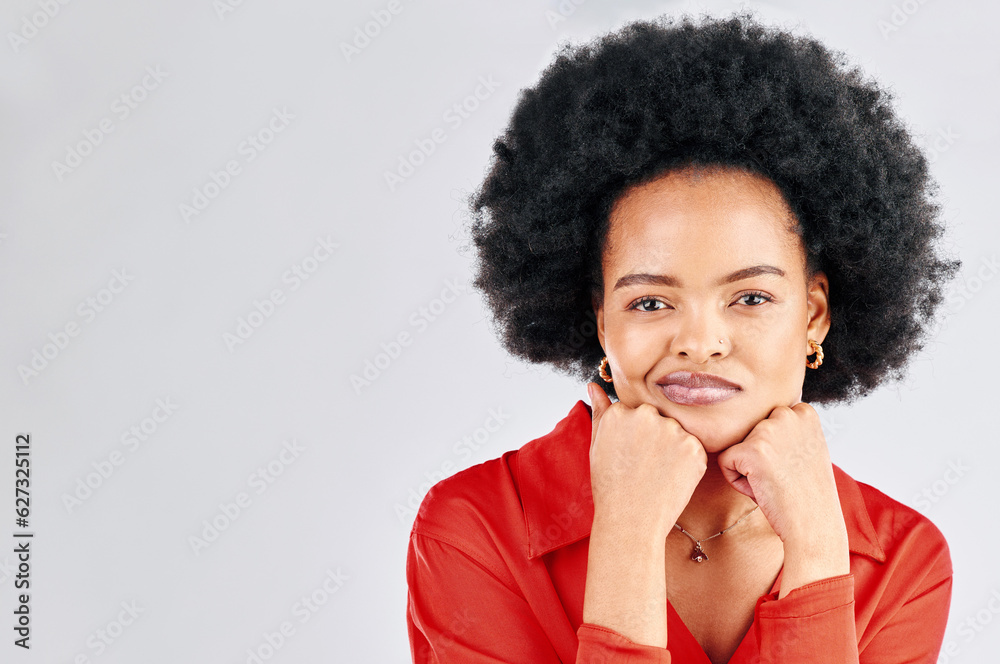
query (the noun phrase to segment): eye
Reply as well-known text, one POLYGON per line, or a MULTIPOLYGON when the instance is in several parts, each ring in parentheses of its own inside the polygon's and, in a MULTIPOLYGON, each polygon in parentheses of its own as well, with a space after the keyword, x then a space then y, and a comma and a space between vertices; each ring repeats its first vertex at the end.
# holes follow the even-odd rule
POLYGON ((628 304, 627 310, 637 310, 646 312, 650 312, 662 310, 662 308, 649 308, 645 305, 654 304, 663 304, 665 309, 668 305, 661 301, 653 297, 645 296, 636 300, 629 305, 628 304))
POLYGON ((742 300, 746 298, 752 298, 758 301, 753 304, 747 304, 747 306, 756 307, 764 303, 773 301, 773 298, 759 291, 752 291, 741 295, 739 299, 742 300))

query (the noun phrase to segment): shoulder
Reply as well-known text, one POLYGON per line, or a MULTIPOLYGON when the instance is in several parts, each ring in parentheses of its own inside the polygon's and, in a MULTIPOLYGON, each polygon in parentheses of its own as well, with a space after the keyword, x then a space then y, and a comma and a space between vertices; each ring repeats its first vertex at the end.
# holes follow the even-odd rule
POLYGON ((495 458, 461 471, 436 483, 423 498, 414 520, 411 536, 426 536, 450 543, 468 552, 472 547, 511 555, 532 556, 528 534, 544 526, 541 516, 560 507, 579 492, 579 486, 589 487, 589 465, 590 411, 582 400, 576 403, 551 431, 495 458))
POLYGON ((469 536, 469 528, 481 528, 485 521, 498 512, 512 507, 509 500, 513 487, 509 465, 511 458, 517 451, 507 451, 501 456, 464 469, 434 484, 423 498, 412 527, 412 533, 434 536, 440 539, 469 536))
POLYGON ((840 470, 845 483, 855 486, 863 508, 871 529, 871 538, 882 552, 883 564, 898 570, 905 569, 910 577, 924 577, 921 586, 932 586, 951 576, 953 572, 949 548, 943 533, 929 518, 915 509, 894 499, 871 485, 855 480, 840 470))
POLYGON ((510 568, 511 550, 520 548, 517 541, 523 538, 524 523, 523 516, 518 516, 517 500, 510 477, 507 460, 516 452, 510 451, 497 458, 472 466, 438 482, 427 492, 420 505, 409 536, 410 558, 435 569, 446 570, 453 576, 459 574, 459 568, 467 564, 474 564, 484 569, 509 588, 516 587, 515 578, 510 568))

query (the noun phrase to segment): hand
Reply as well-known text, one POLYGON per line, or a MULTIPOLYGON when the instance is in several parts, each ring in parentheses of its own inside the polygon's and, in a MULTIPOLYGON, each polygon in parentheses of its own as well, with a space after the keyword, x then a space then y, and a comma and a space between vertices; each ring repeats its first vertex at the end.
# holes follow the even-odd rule
POLYGON ((707 455, 700 440, 683 429, 675 419, 662 416, 654 406, 646 402, 633 409, 619 402, 612 404, 606 393, 597 384, 587 383, 592 403, 592 441, 590 449, 590 466, 595 518, 607 518, 642 531, 654 529, 665 538, 687 503, 707 469, 707 455))
POLYGON ((785 552, 785 569, 783 573, 782 594, 811 581, 849 573, 849 555, 846 530, 828 449, 818 414, 808 403, 799 402, 790 407, 778 406, 753 428, 743 441, 721 452, 717 460, 723 475, 733 488, 753 499, 784 544, 785 552))

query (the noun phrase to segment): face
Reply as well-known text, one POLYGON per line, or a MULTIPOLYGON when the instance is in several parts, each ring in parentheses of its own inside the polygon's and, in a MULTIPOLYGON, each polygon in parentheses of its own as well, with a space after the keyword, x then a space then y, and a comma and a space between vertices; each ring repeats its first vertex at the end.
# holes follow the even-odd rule
POLYGON ((609 360, 609 368, 619 400, 631 408, 647 402, 701 440, 709 454, 738 443, 777 406, 791 406, 800 402, 810 339, 822 343, 829 329, 828 280, 822 272, 807 280, 805 249, 794 229, 796 222, 779 189, 768 179, 738 170, 719 168, 673 171, 651 182, 627 189, 612 208, 603 256, 603 303, 594 302, 599 340, 609 360), (676 381, 709 373, 738 387, 687 387, 676 381))

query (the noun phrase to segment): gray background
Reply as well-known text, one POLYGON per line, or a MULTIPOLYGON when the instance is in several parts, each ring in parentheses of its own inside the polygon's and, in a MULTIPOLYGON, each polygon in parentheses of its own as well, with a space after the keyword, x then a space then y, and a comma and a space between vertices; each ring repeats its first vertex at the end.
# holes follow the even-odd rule
MULTIPOLYGON (((468 288, 471 272, 464 199, 477 186, 521 88, 532 84, 563 41, 591 38, 634 18, 705 9, 724 15, 742 6, 734 2, 445 2, 401 0, 391 22, 349 59, 342 50, 388 2, 245 1, 224 12, 209 0, 156 3, 72 1, 48 19, 38 0, 3 3, 0 251, 2 455, 0 487, 10 525, 0 531, 0 624, 12 624, 13 440, 18 431, 33 434, 32 651, 15 648, 10 630, 0 646, 3 661, 72 662, 242 662, 287 620, 294 628, 268 662, 407 662, 404 561, 411 516, 406 504, 441 476, 503 454, 549 431, 585 393, 584 384, 507 357, 493 337, 483 300, 468 288), (439 128, 446 139, 402 182, 390 188, 384 175, 439 128), (230 348, 225 339, 277 288, 283 298, 243 342, 230 348), (448 110, 475 93, 481 79, 493 81, 460 124, 448 110), (197 553, 190 541, 214 519, 226 527, 197 553), (195 189, 214 195, 203 210, 185 220, 179 206, 193 203, 195 189), (295 604, 314 592, 325 602, 302 623, 295 604), (60 177, 52 167, 83 143, 80 164, 60 177), (205 187, 232 159, 240 171, 222 188, 205 187), (251 160, 244 140, 259 133, 273 140, 251 160), (116 629, 123 601, 143 611, 132 624, 116 629), (352 386, 369 361, 383 366, 368 386, 352 386), (318 237, 339 245, 325 261, 314 260, 318 237), (242 492, 248 497, 234 520, 220 510, 242 492), (34 376, 23 371, 48 345, 49 360, 34 376), (395 357, 378 357, 402 332, 410 335, 395 357), (268 137, 275 107, 294 116, 268 137), (496 432, 481 431, 492 411, 506 418, 496 432), (322 589, 328 570, 340 579, 331 595, 322 589), (99 629, 117 637, 98 655, 99 629), (146 429, 145 441, 122 436, 133 426, 146 429), (273 484, 252 476, 271 465, 273 484), (295 266, 309 276, 293 289, 295 266), (176 405, 166 419, 156 400, 176 405), (294 439, 298 456, 280 452, 294 439)), ((949 229, 945 248, 966 262, 933 341, 913 363, 909 377, 848 408, 820 408, 834 461, 851 474, 927 514, 948 537, 956 571, 951 620, 941 661, 983 662, 1000 647, 1000 549, 994 484, 998 227, 995 194, 1000 58, 995 43, 995 2, 751 2, 761 18, 818 36, 895 91, 899 112, 931 152, 949 229)))

